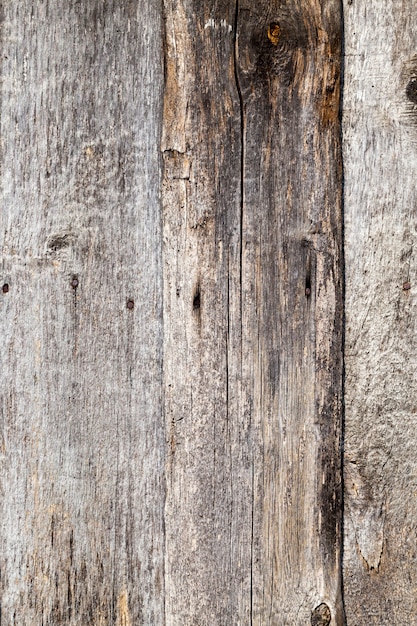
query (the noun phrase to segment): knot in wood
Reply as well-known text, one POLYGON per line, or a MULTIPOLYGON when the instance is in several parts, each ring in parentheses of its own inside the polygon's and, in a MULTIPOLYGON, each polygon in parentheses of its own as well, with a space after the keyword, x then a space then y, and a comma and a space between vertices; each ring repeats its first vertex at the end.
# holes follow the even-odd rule
POLYGON ((322 603, 313 610, 311 617, 311 622, 312 626, 329 626, 331 622, 331 613, 329 608, 327 604, 322 603))
POLYGON ((277 22, 273 22, 269 25, 267 33, 268 37, 268 38, 274 46, 277 46, 278 44, 280 32, 281 29, 279 24, 277 22))

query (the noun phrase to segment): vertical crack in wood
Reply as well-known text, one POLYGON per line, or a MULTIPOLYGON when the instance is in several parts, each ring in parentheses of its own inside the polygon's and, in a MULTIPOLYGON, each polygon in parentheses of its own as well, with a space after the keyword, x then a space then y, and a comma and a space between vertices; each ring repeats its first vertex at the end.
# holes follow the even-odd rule
MULTIPOLYGON (((166 564, 167 554, 166 512, 167 500, 167 488, 168 478, 166 468, 163 472, 163 506, 162 529, 163 535, 162 540, 163 548, 162 571, 163 589, 164 587, 162 612, 165 626, 167 622, 167 609, 166 592, 167 578, 166 574, 167 570, 166 564)), ((165 296, 164 289, 164 281, 165 279, 163 267, 164 260, 162 260, 162 296, 163 300, 162 309, 162 345, 161 376, 162 386, 161 390, 162 404, 162 419, 166 429, 167 412, 165 401, 165 365, 164 361, 165 357, 165 336, 166 330, 165 326, 164 305, 164 300, 165 296)), ((167 21, 165 2, 161 0, 161 7, 162 23, 161 27, 162 41, 163 77, 164 81, 163 86, 163 96, 165 99, 165 93, 167 77, 167 32, 166 19, 167 21)), ((164 233, 164 213, 162 200, 164 164, 162 145, 162 127, 160 140, 161 144, 160 171, 161 175, 161 232, 164 233)), ((165 455, 168 457, 169 452, 164 450, 165 455)), ((162 257, 164 254, 164 249, 162 244, 162 257)))
MULTIPOLYGON (((238 96, 240 111, 240 266, 239 270, 240 274, 240 324, 241 360, 243 357, 243 308, 243 246, 244 206, 245 198, 244 194, 245 166, 246 149, 245 140, 245 112, 243 95, 239 77, 238 58, 239 54, 238 43, 239 9, 239 0, 236 0, 235 9, 234 38, 233 56, 235 83, 238 96)), ((250 626, 253 624, 253 554, 254 532, 254 467, 252 462, 252 475, 251 488, 252 492, 251 507, 251 534, 250 557, 250 626)))
POLYGON ((241 134, 240 157, 241 157, 240 164, 240 318, 242 324, 242 296, 243 278, 242 274, 243 270, 243 224, 244 202, 244 174, 245 152, 245 121, 243 96, 239 78, 238 59, 238 31, 239 9, 239 0, 236 0, 234 34, 234 71, 236 87, 238 95, 240 108, 240 128, 241 134))

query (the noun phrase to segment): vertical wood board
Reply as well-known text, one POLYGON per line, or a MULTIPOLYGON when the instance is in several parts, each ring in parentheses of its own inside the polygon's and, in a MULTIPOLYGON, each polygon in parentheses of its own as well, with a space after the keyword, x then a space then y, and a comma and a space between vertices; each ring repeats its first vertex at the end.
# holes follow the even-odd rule
POLYGON ((213 7, 190 2, 166 3, 166 77, 163 148, 165 171, 163 188, 164 246, 165 399, 169 440, 167 488, 167 624, 217 624, 278 624, 343 622, 340 581, 341 506, 340 437, 342 362, 341 155, 339 115, 341 44, 340 3, 228 3, 213 7))
POLYGON ((162 65, 160 3, 151 1, 139 6, 136 1, 38 1, 2 2, 1 45, 1 110, 2 264, 0 301, 3 335, 1 358, 1 507, 0 538, 2 623, 10 625, 162 624, 164 615, 163 568, 164 442, 161 389, 162 379, 161 216, 159 207, 162 65))
POLYGON ((249 448, 247 428, 240 419, 240 223, 241 121, 234 71, 235 6, 233 2, 216 3, 187 0, 177 2, 165 1, 166 72, 163 141, 164 179, 162 189, 164 236, 164 389, 167 438, 166 563, 166 622, 169 626, 189 624, 249 624, 251 619, 250 594, 251 494, 249 448))
POLYGON ((247 0, 240 0, 237 35, 238 79, 243 118, 242 279, 242 373, 244 406, 250 413, 253 474, 252 624, 343 624, 340 578, 341 507, 340 444, 342 358, 341 157, 339 113, 341 56, 341 5, 338 1, 312 2, 259 2, 255 7, 247 0))
POLYGON ((344 471, 345 489, 344 591, 348 624, 416 624, 417 616, 416 487, 417 464, 415 450, 417 431, 416 293, 417 265, 415 247, 416 230, 417 128, 417 74, 415 2, 348 1, 344 3, 345 21, 345 77, 343 114, 345 202, 346 298, 346 417, 344 471))

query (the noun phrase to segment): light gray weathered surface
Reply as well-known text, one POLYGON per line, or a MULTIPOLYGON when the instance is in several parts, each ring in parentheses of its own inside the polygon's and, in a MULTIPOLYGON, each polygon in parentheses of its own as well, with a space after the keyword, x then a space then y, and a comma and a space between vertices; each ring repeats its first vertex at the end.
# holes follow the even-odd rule
POLYGON ((343 121, 345 190, 346 312, 346 377, 344 590, 348 625, 417 624, 417 458, 416 454, 417 428, 416 293, 417 112, 416 1, 382 2, 349 0, 344 5, 346 49, 343 121))
POLYGON ((47 0, 8 1, 2 3, 1 45, 2 73, 1 93, 2 283, 10 285, 7 293, 0 292, 2 329, 1 372, 1 460, 0 471, 2 512, 0 524, 1 622, 7 626, 163 624, 163 577, 164 440, 161 391, 162 371, 161 243, 159 200, 160 160, 158 148, 162 107, 163 58, 161 48, 161 11, 159 2, 47 0), (134 309, 127 309, 127 299, 134 299, 134 309))

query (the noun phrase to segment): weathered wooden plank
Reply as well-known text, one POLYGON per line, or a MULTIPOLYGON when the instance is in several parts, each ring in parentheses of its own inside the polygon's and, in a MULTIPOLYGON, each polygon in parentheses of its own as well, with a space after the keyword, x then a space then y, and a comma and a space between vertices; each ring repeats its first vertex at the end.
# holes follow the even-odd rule
POLYGON ((416 117, 417 92, 416 25, 413 19, 417 5, 414 1, 363 2, 347 0, 344 7, 346 40, 344 105, 343 114, 344 141, 346 262, 346 358, 345 509, 344 576, 347 624, 415 624, 417 612, 416 501, 417 379, 416 340, 416 278, 417 264, 415 250, 416 218, 415 214, 417 165, 415 154, 417 142, 416 117))
POLYGON ((163 521, 164 425, 162 415, 161 243, 159 197, 163 69, 161 3, 129 1, 23 0, 2 2, 1 163, 2 203, 1 249, 3 257, 0 281, 9 286, 0 293, 2 325, 1 376, 1 465, 0 470, 2 513, 0 524, 1 622, 8 625, 164 624, 163 521))
POLYGON ((339 2, 223 3, 217 6, 189 1, 166 3, 166 81, 163 149, 165 172, 163 187, 164 225, 164 369, 169 452, 166 515, 167 551, 166 558, 167 624, 322 624, 343 622, 340 594, 340 446, 342 290, 341 285, 341 156, 339 119, 341 19, 339 2))
POLYGON ((244 135, 242 227, 242 271, 243 381, 245 405, 250 412, 253 469, 252 624, 286 625, 343 623, 340 580, 340 545, 341 539, 340 436, 342 357, 341 155, 339 111, 341 55, 341 7, 339 1, 259 2, 255 6, 247 0, 240 0, 238 27, 238 78, 242 101, 244 135))
POLYGON ((226 2, 213 6, 212 2, 189 0, 177 2, 165 1, 166 48, 166 80, 163 141, 164 177, 162 190, 164 217, 164 356, 165 408, 168 446, 166 520, 166 625, 250 624, 251 473, 247 430, 240 418, 240 220, 241 130, 240 107, 235 81, 234 54, 235 2, 226 2))

